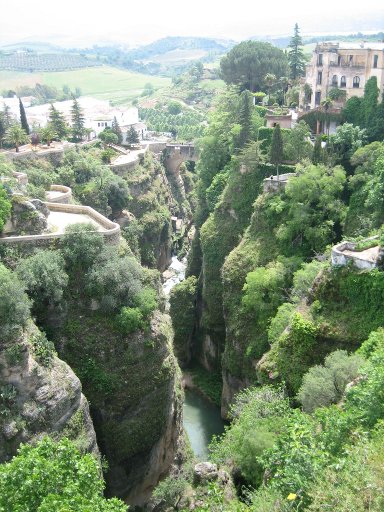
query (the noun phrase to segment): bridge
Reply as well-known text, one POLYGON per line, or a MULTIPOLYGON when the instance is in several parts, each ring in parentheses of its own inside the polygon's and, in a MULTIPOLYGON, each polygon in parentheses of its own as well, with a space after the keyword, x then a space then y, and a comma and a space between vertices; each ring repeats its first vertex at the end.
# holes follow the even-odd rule
POLYGON ((180 166, 183 162, 190 161, 196 162, 198 160, 198 156, 197 152, 193 143, 183 144, 171 143, 167 143, 163 152, 163 160, 165 168, 169 171, 177 175, 179 170, 180 166))

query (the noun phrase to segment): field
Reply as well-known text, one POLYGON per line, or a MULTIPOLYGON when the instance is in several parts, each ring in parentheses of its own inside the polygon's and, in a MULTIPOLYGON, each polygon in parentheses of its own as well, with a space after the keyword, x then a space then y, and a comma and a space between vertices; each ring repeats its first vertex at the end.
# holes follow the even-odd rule
POLYGON ((59 72, 28 73, 8 71, 2 71, 0 74, 0 95, 3 90, 14 89, 22 85, 28 85, 33 86, 38 83, 56 87, 60 90, 63 85, 68 85, 73 91, 77 86, 81 89, 82 95, 86 95, 101 99, 109 100, 115 105, 122 105, 130 103, 134 98, 140 96, 145 84, 150 82, 156 90, 169 86, 171 82, 170 78, 165 78, 137 73, 106 66, 92 68, 86 68, 78 70, 59 72))

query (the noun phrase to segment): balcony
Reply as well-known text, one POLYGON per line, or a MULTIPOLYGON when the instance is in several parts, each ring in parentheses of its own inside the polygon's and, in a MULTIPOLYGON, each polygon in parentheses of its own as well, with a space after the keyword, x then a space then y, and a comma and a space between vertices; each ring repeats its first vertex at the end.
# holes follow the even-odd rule
POLYGON ((365 67, 365 65, 364 64, 356 63, 352 63, 342 62, 339 64, 336 62, 331 62, 330 61, 329 66, 334 67, 345 68, 364 69, 365 67))

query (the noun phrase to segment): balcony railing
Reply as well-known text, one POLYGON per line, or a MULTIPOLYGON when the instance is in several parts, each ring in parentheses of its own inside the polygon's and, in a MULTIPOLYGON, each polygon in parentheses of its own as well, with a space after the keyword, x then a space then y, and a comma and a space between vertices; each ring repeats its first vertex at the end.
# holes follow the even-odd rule
POLYGON ((333 67, 349 68, 364 69, 365 67, 365 65, 364 64, 354 63, 348 63, 342 62, 339 64, 336 62, 330 62, 329 65, 333 67))

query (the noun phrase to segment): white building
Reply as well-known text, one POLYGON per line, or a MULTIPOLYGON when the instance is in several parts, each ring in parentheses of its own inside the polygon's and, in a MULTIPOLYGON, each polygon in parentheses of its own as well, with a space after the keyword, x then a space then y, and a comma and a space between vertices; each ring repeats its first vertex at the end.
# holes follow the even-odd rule
MULTIPOLYGON (((144 138, 147 130, 146 125, 139 122, 138 110, 136 107, 126 108, 114 108, 110 106, 109 101, 96 99, 89 97, 79 97, 78 101, 85 117, 84 127, 92 130, 91 136, 95 137, 106 128, 111 126, 115 117, 122 131, 124 138, 124 133, 133 125, 138 132, 140 139, 144 138)), ((26 113, 28 121, 31 126, 34 123, 42 128, 48 123, 49 111, 51 104, 45 104, 26 108, 26 113)), ((71 109, 73 104, 73 100, 58 102, 53 103, 54 107, 63 114, 68 123, 71 124, 71 109)))
POLYGON ((312 56, 311 62, 306 66, 306 76, 302 83, 300 95, 300 110, 316 109, 328 95, 331 89, 337 88, 345 92, 346 99, 354 96, 363 97, 365 84, 370 77, 376 76, 380 94, 384 92, 384 42, 364 42, 360 43, 340 42, 325 42, 317 44, 312 56), (309 94, 305 94, 305 84, 310 92, 309 94))

